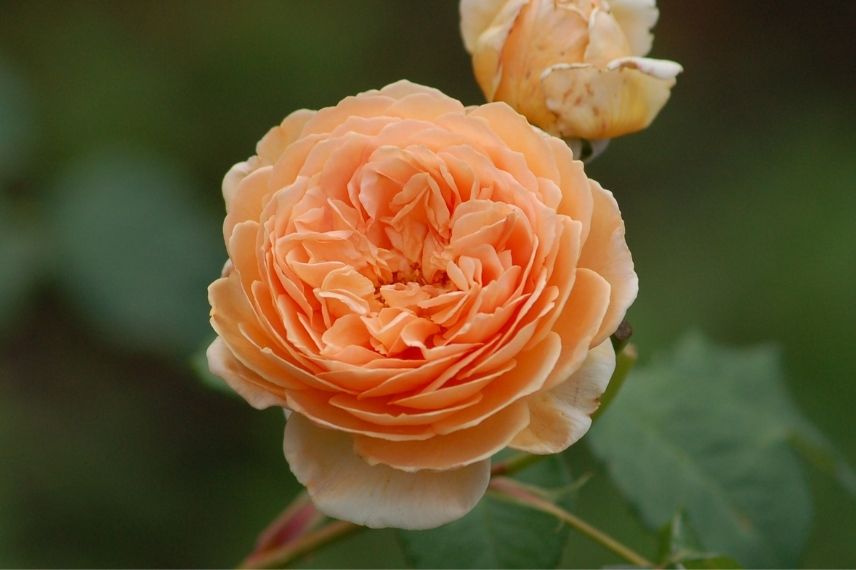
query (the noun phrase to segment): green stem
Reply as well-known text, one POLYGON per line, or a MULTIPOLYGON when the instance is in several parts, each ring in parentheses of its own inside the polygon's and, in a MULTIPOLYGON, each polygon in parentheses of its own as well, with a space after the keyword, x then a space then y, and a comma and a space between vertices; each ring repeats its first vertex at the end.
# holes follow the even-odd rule
POLYGON ((633 565, 648 568, 656 568, 655 564, 630 548, 604 532, 594 527, 585 521, 551 502, 538 496, 511 479, 501 477, 492 480, 490 486, 493 491, 508 498, 521 505, 553 515, 581 534, 591 539, 633 565))
POLYGON ((334 542, 364 528, 346 521, 334 521, 317 530, 303 535, 299 538, 280 547, 257 556, 252 556, 240 563, 239 568, 254 568, 258 569, 283 568, 305 555, 317 549, 334 542))
POLYGON ((601 404, 591 417, 593 421, 600 417, 609 406, 619 392, 628 376, 638 359, 638 352, 634 344, 626 343, 616 357, 616 367, 606 390, 601 398, 601 404))
POLYGON ((548 455, 538 455, 526 453, 520 453, 504 461, 496 464, 491 468, 491 476, 494 477, 514 474, 550 456, 548 455))

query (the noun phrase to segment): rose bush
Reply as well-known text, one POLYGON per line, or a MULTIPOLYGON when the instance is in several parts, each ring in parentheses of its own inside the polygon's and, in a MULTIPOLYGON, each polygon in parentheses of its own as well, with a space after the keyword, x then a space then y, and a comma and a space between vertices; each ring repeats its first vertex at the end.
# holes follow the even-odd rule
POLYGON ((475 76, 488 101, 504 101, 526 116, 534 124, 555 135, 570 139, 602 140, 645 129, 667 101, 681 66, 674 62, 642 57, 650 51, 653 38, 650 31, 659 16, 654 0, 480 0, 460 0, 462 34, 466 48, 472 55, 475 76))
POLYGON ((256 155, 232 168, 222 183, 227 213, 223 229, 229 257, 222 277, 210 285, 211 323, 219 336, 208 349, 209 367, 255 407, 278 406, 290 410, 283 447, 291 469, 321 510, 335 517, 374 527, 431 528, 468 513, 487 489, 491 455, 508 446, 540 454, 559 452, 584 435, 613 370, 615 356, 609 339, 637 294, 637 282, 620 212, 611 194, 589 179, 564 142, 533 127, 503 102, 469 108, 437 91, 407 82, 347 98, 334 107, 293 113, 258 142, 256 155))

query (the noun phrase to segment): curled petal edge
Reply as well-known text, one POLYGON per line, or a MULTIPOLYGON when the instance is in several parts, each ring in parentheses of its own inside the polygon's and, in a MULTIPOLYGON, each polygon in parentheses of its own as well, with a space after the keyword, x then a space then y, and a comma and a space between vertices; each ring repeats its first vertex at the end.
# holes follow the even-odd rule
POLYGON ((373 528, 393 527, 412 530, 429 529, 461 518, 474 508, 486 491, 490 477, 490 460, 485 460, 457 469, 443 471, 425 470, 410 473, 382 465, 369 465, 354 452, 352 437, 341 432, 321 428, 300 414, 292 414, 286 424, 284 443, 285 456, 297 480, 304 485, 317 508, 329 516, 373 528))
POLYGON ((535 454, 549 454, 561 452, 576 442, 587 433, 592 423, 591 416, 600 405, 600 398, 604 392, 615 369, 616 357, 610 340, 606 340, 590 351, 582 366, 565 381, 549 390, 534 395, 527 400, 531 418, 529 426, 518 434, 511 443, 509 447, 535 454))
POLYGON ((589 64, 558 64, 545 69, 541 76, 547 107, 556 117, 556 129, 562 137, 595 140, 612 138, 647 128, 668 100, 677 75, 683 68, 675 62, 632 57, 612 60, 605 69, 589 64))

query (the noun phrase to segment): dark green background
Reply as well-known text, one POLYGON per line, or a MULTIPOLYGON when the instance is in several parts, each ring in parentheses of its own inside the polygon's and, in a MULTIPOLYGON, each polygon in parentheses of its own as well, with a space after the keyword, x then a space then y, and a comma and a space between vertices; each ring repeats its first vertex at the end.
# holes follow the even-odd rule
MULTIPOLYGON (((222 265, 220 180, 230 165, 249 156, 261 134, 295 108, 330 105, 347 95, 405 77, 437 87, 469 104, 482 101, 458 35, 456 2, 449 0, 317 0, 281 2, 0 2, 0 566, 229 566, 246 554, 257 531, 283 507, 297 488, 281 455, 282 417, 277 411, 260 413, 199 383, 189 367, 189 357, 209 339, 205 288, 222 265)), ((773 339, 783 347, 792 391, 800 407, 856 464, 854 323, 856 292, 856 72, 856 4, 848 1, 776 2, 663 0, 653 56, 676 59, 686 66, 670 102, 649 131, 612 142, 609 151, 588 170, 620 199, 641 283, 640 296, 630 315, 644 360, 688 329, 699 329, 727 344, 745 345, 773 339)), ((824 476, 808 470, 816 501, 815 524, 803 562, 813 567, 856 566, 856 504, 824 476)), ((583 445, 567 456, 574 473, 594 473, 576 505, 579 513, 645 551, 654 545, 583 445)), ((395 566, 404 563, 392 533, 376 531, 353 539, 307 562, 318 566, 395 566)), ((573 567, 617 562, 581 538, 572 538, 564 561, 573 567)))

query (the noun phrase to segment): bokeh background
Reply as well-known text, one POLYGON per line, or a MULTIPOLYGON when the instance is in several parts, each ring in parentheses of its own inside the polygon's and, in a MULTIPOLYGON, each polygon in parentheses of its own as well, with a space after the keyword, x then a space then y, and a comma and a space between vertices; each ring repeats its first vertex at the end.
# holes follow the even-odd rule
MULTIPOLYGON (((223 213, 219 182, 230 165, 251 155, 257 138, 294 108, 332 105, 344 96, 405 77, 440 88, 467 103, 482 102, 458 35, 455 0, 335 0, 247 2, 23 2, 0 1, 0 566, 222 567, 234 564, 248 551, 257 532, 280 511, 297 488, 281 455, 281 413, 260 413, 199 381, 191 359, 210 339, 205 288, 218 274, 225 256, 220 230, 223 213)), ((641 283, 641 294, 630 314, 643 361, 692 328, 729 345, 748 345, 771 340, 783 346, 791 390, 800 407, 856 465, 854 322, 856 294, 856 41, 856 4, 845 0, 761 2, 660 0, 661 16, 653 56, 676 59, 686 66, 669 104, 650 130, 618 140, 588 170, 620 199, 641 283)), ((856 567, 856 505, 827 476, 808 470, 817 510, 804 564, 815 567, 856 567)), ((574 472, 594 474, 575 507, 581 514, 646 552, 654 542, 616 492, 605 472, 581 445, 569 457, 574 472)), ((303 563, 314 566, 401 566, 403 558, 391 532, 364 533, 303 563)), ((571 567, 617 562, 598 548, 574 537, 564 560, 571 567)))

